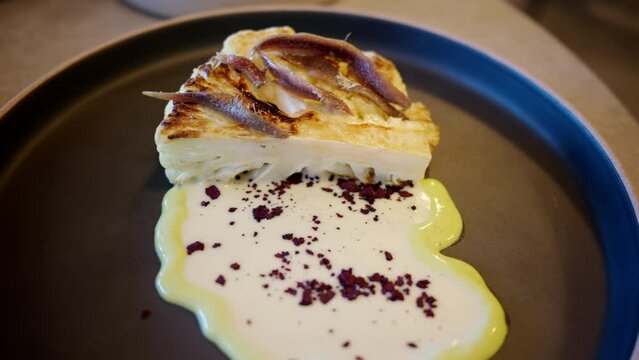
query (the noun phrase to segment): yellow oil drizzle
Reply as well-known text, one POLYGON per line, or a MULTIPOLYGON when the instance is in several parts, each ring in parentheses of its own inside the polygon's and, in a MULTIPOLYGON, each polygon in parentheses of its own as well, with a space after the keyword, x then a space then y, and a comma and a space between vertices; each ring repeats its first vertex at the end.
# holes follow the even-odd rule
MULTIPOLYGON (((204 335, 210 340, 216 343, 230 358, 248 360, 265 358, 257 348, 252 350, 241 344, 230 319, 230 310, 224 300, 211 292, 188 283, 184 275, 186 251, 180 236, 183 221, 187 215, 185 191, 177 186, 167 192, 162 203, 162 214, 156 227, 155 239, 156 251, 161 261, 161 268, 156 280, 156 286, 161 296, 167 301, 181 306, 194 312, 204 335)), ((467 280, 483 298, 489 314, 483 337, 474 343, 464 346, 453 346, 442 355, 440 359, 487 359, 494 355, 505 339, 507 332, 504 311, 479 274, 473 267, 459 260, 442 255, 441 251, 455 243, 460 237, 463 226, 461 217, 444 186, 438 180, 426 179, 421 184, 425 191, 423 195, 427 197, 432 216, 413 230, 409 240, 416 256, 422 261, 441 270, 456 274, 460 278, 467 280)))
POLYGON ((493 356, 504 342, 507 333, 507 329, 504 312, 499 302, 488 288, 481 276, 472 266, 460 260, 442 255, 441 251, 457 242, 460 238, 463 227, 461 216, 444 186, 439 181, 432 179, 425 179, 421 183, 431 211, 431 217, 425 222, 417 226, 413 231, 409 240, 416 256, 422 261, 445 272, 456 274, 460 278, 465 279, 483 298, 489 314, 482 339, 466 346, 457 345, 452 347, 442 354, 441 359, 487 359, 493 356))
POLYGON ((196 316, 201 329, 205 337, 217 344, 219 348, 231 358, 236 359, 258 360, 263 358, 258 351, 249 349, 238 342, 238 336, 233 336, 234 330, 230 317, 231 312, 224 300, 206 290, 188 283, 184 275, 185 260, 187 255, 180 235, 183 222, 187 218, 186 197, 185 191, 178 186, 174 186, 165 196, 162 205, 162 214, 156 227, 155 236, 155 243, 156 251, 161 261, 161 268, 156 279, 156 286, 161 296, 168 302, 179 305, 192 311, 196 316))

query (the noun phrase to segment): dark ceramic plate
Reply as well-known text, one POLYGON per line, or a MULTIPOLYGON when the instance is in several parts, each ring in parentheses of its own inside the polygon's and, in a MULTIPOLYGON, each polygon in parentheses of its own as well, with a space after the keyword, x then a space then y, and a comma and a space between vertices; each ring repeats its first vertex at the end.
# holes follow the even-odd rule
POLYGON ((225 36, 240 29, 287 24, 299 30, 340 38, 351 32, 350 41, 364 49, 374 49, 395 61, 409 86, 411 97, 428 105, 442 130, 442 143, 435 153, 429 176, 442 180, 456 201, 465 222, 465 239, 446 252, 475 265, 502 303, 510 321, 510 334, 496 358, 505 359, 629 358, 639 327, 639 229, 630 197, 609 157, 576 116, 534 83, 489 56, 442 36, 401 24, 355 15, 302 11, 264 13, 234 13, 179 21, 121 40, 72 63, 36 86, 5 110, 0 123, 0 225, 3 248, 3 299, 7 304, 3 318, 5 354, 18 349, 23 358, 72 359, 223 359, 218 349, 201 336, 193 314, 160 300, 153 285, 159 266, 153 247, 153 228, 159 216, 162 196, 170 187, 157 160, 152 134, 162 116, 164 104, 141 96, 141 90, 176 90, 193 68, 214 53, 225 36), (140 318, 142 309, 153 312, 145 321, 140 318))

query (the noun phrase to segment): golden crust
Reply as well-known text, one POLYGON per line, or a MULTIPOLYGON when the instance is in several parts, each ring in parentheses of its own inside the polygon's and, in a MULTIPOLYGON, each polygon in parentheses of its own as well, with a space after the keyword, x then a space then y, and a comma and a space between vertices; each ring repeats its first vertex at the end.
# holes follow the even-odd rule
MULTIPOLYGON (((285 128, 293 137, 328 140, 416 153, 434 149, 439 142, 439 129, 432 121, 428 110, 421 102, 415 102, 403 112, 408 119, 389 118, 368 100, 357 94, 347 92, 337 89, 331 89, 338 97, 347 101, 351 108, 356 108, 354 116, 334 115, 323 111, 319 105, 308 100, 301 100, 308 104, 309 111, 285 121, 274 119, 278 126, 285 128)), ((202 105, 176 102, 169 107, 170 110, 158 129, 158 139, 165 142, 202 137, 261 138, 267 135, 240 124, 213 110, 202 105)), ((216 66, 213 59, 194 70, 193 75, 182 87, 180 91, 208 91, 214 89, 232 94, 245 91, 266 103, 275 90, 276 84, 271 82, 257 89, 240 74, 224 65, 216 66)), ((244 31, 229 37, 222 52, 234 52, 240 55, 247 55, 248 50, 257 42, 267 36, 282 33, 290 34, 294 31, 289 28, 273 28, 261 31, 244 31)), ((406 93, 406 89, 399 73, 392 62, 374 53, 366 53, 371 58, 379 71, 401 91, 406 93)))

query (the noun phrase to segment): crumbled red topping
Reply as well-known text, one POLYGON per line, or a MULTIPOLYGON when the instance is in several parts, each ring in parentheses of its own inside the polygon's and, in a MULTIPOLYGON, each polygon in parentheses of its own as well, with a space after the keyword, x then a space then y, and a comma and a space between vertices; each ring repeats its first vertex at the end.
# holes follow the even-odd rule
POLYGON ((343 297, 351 301, 356 299, 359 295, 368 296, 373 292, 372 288, 369 288, 369 284, 364 277, 356 276, 353 275, 352 268, 347 269, 342 269, 338 276, 338 279, 342 287, 341 289, 341 293, 343 297))
MULTIPOLYGON (((311 281, 299 282, 298 281, 297 286, 302 292, 302 296, 299 304, 303 306, 307 306, 311 305, 315 300, 319 300, 323 304, 327 304, 336 294, 333 290, 331 285, 315 280, 309 280, 311 281)), ((295 295, 294 293, 290 292, 290 294, 295 295)))
POLYGON ((226 280, 223 275, 219 275, 216 279, 215 282, 222 286, 224 286, 226 282, 226 280))
MULTIPOLYGON (((327 304, 337 296, 351 301, 372 296, 383 296, 389 302, 413 301, 417 309, 426 317, 434 317, 437 306, 436 299, 427 292, 430 281, 423 278, 414 282, 412 274, 387 274, 383 271, 366 274, 359 274, 352 268, 340 268, 332 271, 331 253, 339 252, 339 249, 324 249, 321 244, 322 236, 327 234, 318 227, 322 222, 318 214, 311 217, 304 233, 285 233, 280 237, 287 242, 280 243, 287 251, 283 250, 271 255, 277 259, 275 268, 269 269, 258 275, 268 282, 279 282, 284 285, 269 287, 268 283, 261 284, 270 297, 277 290, 291 296, 301 306, 318 306, 317 303, 327 304), (295 271, 302 268, 308 269, 314 266, 330 273, 331 278, 326 283, 317 279, 309 279, 292 283, 295 271), (306 261, 302 264, 297 256, 304 253, 319 262, 306 261)), ((335 221, 344 218, 344 211, 368 216, 377 223, 384 215, 384 208, 379 206, 383 200, 403 201, 414 196, 409 188, 413 187, 412 181, 397 185, 365 184, 355 180, 330 176, 328 185, 319 185, 319 178, 297 173, 280 182, 273 182, 263 187, 249 179, 243 200, 247 205, 228 207, 228 213, 235 213, 239 208, 242 215, 246 209, 251 209, 252 217, 259 223, 272 219, 283 214, 284 210, 294 212, 297 205, 294 199, 284 196, 293 186, 311 187, 317 184, 321 191, 331 198, 338 199, 338 204, 332 203, 334 216, 326 215, 335 221)), ((210 186, 205 191, 211 201, 216 199, 221 195, 218 187, 210 186)), ((394 261, 395 257, 390 251, 380 250, 387 262, 394 261)), ((224 287, 226 279, 220 274, 214 282, 224 287)), ((233 270, 240 270, 240 263, 231 263, 229 267, 233 270)), ((227 220, 231 226, 235 223, 237 213, 227 220)), ((416 342, 406 342, 406 347, 417 348, 416 342)), ((262 235, 260 242, 273 240, 262 235)), ((207 200, 201 202, 201 206, 207 206, 211 203, 207 200)), ((350 347, 350 341, 344 341, 341 346, 350 347)), ((204 250, 197 244, 193 251, 204 250)), ((213 248, 220 247, 221 243, 214 243, 213 248)), ((410 205, 412 211, 418 208, 414 205, 410 205)), ((253 237, 257 237, 258 231, 253 231, 253 237)), ((364 360, 360 355, 356 359, 364 360)), ((259 225, 264 230, 266 225, 259 225)), ((250 230, 245 234, 250 237, 250 230)))
POLYGON ((256 221, 260 222, 263 220, 269 220, 273 218, 282 214, 283 210, 282 206, 278 206, 270 209, 264 205, 260 205, 252 210, 253 216, 256 221))
POLYGON ((297 290, 296 290, 292 288, 287 288, 285 291, 285 292, 294 296, 297 294, 297 290))
POLYGON ((215 200, 221 195, 220 190, 214 185, 208 186, 205 190, 206 195, 208 195, 210 199, 215 200))
POLYGON ((205 246, 202 242, 198 241, 197 241, 190 244, 186 247, 187 253, 187 255, 191 255, 193 253, 197 251, 203 251, 205 247, 205 246))

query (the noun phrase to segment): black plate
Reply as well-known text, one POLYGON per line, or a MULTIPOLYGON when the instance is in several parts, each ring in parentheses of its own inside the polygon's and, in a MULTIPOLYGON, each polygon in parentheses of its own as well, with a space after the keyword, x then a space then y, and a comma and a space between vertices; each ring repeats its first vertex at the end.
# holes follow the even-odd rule
POLYGON ((133 36, 101 49, 61 70, 7 108, 0 122, 0 225, 3 243, 4 297, 9 301, 3 326, 10 331, 5 352, 16 348, 26 358, 102 359, 127 358, 177 359, 224 358, 200 333, 193 315, 160 299, 154 288, 154 278, 160 265, 153 250, 153 230, 160 213, 161 196, 170 188, 158 163, 152 134, 162 116, 163 104, 140 96, 141 90, 174 90, 190 75, 190 70, 219 49, 222 38, 237 30, 287 24, 299 30, 340 38, 351 32, 350 41, 362 48, 375 50, 395 60, 409 86, 411 97, 428 105, 442 130, 442 143, 435 153, 429 175, 443 181, 455 199, 465 222, 465 239, 446 252, 475 265, 502 303, 510 319, 510 333, 497 359, 629 358, 639 325, 639 240, 637 221, 630 199, 611 161, 578 119, 557 101, 527 79, 481 53, 439 35, 392 22, 346 14, 294 11, 271 13, 238 13, 198 18, 175 23, 133 36), (149 319, 141 320, 141 310, 153 311, 149 319))

